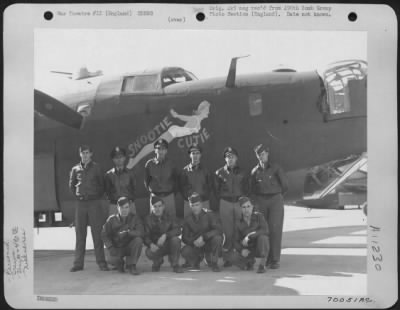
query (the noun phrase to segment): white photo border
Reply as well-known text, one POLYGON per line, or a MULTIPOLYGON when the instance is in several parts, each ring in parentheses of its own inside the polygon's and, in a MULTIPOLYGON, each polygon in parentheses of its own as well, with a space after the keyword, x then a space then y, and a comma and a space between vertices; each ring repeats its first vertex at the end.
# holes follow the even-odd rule
MULTIPOLYGON (((278 19, 258 18, 238 18, 234 23, 226 17, 208 17, 209 5, 197 4, 179 5, 139 4, 17 4, 8 7, 4 13, 4 133, 5 140, 4 147, 4 241, 11 240, 13 227, 28 232, 33 230, 33 135, 33 64, 34 28, 69 28, 82 29, 103 28, 122 29, 245 29, 325 31, 367 31, 368 79, 368 178, 368 255, 367 259, 369 303, 343 304, 328 302, 327 296, 214 296, 210 298, 199 296, 160 296, 153 298, 146 296, 118 296, 118 308, 186 308, 190 307, 207 308, 338 308, 387 308, 397 301, 397 160, 397 79, 396 75, 397 59, 397 19, 393 10, 385 5, 332 4, 331 18, 318 19, 290 18, 282 16, 278 19), (131 19, 121 18, 110 19, 106 17, 90 18, 77 17, 57 18, 50 23, 43 18, 44 11, 70 10, 71 8, 85 10, 101 9, 138 10, 152 10, 156 13, 151 17, 131 19), (168 16, 170 11, 177 12, 187 20, 182 24, 168 23, 168 16), (195 14, 201 11, 206 14, 206 22, 200 23, 195 18, 195 14), (358 18, 356 23, 349 22, 347 16, 352 11, 357 12, 358 18), (376 254, 380 254, 383 260, 377 260, 376 254), (18 170, 12 163, 18 162, 18 170)), ((25 276, 4 282, 6 300, 12 307, 49 308, 74 308, 78 307, 99 308, 116 306, 114 296, 56 296, 56 301, 43 301, 34 294, 33 253, 33 236, 27 232, 26 239, 28 250, 27 261, 30 269, 25 276)), ((216 4, 221 7, 230 4, 216 4)))

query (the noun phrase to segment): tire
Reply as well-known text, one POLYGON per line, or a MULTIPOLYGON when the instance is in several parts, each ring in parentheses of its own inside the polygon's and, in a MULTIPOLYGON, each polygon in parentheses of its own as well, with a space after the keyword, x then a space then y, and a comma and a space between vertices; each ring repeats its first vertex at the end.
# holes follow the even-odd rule
POLYGON ((367 203, 365 203, 364 205, 363 203, 362 210, 365 216, 367 216, 367 203))

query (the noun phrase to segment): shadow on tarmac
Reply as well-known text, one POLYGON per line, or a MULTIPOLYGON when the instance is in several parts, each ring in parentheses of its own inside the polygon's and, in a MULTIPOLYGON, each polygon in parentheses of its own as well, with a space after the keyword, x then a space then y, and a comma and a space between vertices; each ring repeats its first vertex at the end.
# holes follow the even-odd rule
POLYGON ((367 229, 363 226, 345 226, 339 227, 329 227, 308 229, 291 231, 287 231, 283 233, 282 248, 314 248, 312 247, 323 248, 327 247, 330 248, 366 248, 366 242, 361 243, 358 239, 350 243, 352 237, 356 237, 366 238, 367 234, 366 231, 356 235, 353 234, 367 229), (350 237, 350 239, 345 242, 324 242, 324 240, 332 238, 341 238, 335 240, 345 240, 350 237))
POLYGON ((164 263, 160 272, 156 273, 151 272, 151 263, 145 257, 141 256, 138 266, 142 274, 136 277, 128 274, 120 274, 116 271, 102 272, 98 270, 93 251, 87 251, 85 259, 85 270, 75 273, 70 273, 69 269, 73 260, 73 253, 56 255, 50 251, 35 251, 34 286, 34 294, 67 295, 198 295, 223 295, 256 295, 260 296, 267 295, 298 295, 297 291, 291 288, 280 286, 275 283, 280 274, 287 273, 283 268, 279 270, 269 270, 264 274, 258 274, 254 271, 242 271, 235 267, 224 268, 219 274, 213 272, 202 263, 200 271, 192 271, 188 270, 182 274, 171 273, 171 268, 168 263, 164 263))
POLYGON ((315 275, 327 277, 352 277, 351 273, 366 273, 367 260, 365 256, 323 255, 283 255, 282 260, 281 269, 284 270, 284 274, 278 276, 298 278, 302 277, 304 275, 315 275), (326 265, 329 261, 329 266, 326 265))
POLYGON ((350 255, 353 248, 362 249, 366 247, 364 242, 349 243, 354 236, 364 238, 366 234, 364 226, 346 226, 338 227, 316 228, 285 232, 283 236, 283 249, 290 249, 292 254, 283 254, 281 258, 281 268, 276 270, 268 269, 266 274, 257 274, 253 271, 242 271, 235 267, 224 268, 221 273, 214 273, 202 264, 201 271, 188 271, 182 274, 173 274, 168 263, 164 263, 159 273, 151 273, 151 263, 142 252, 138 267, 144 273, 138 277, 134 277, 127 274, 119 274, 115 271, 103 272, 98 270, 92 249, 86 253, 85 269, 81 272, 73 273, 68 272, 73 260, 73 251, 34 251, 34 293, 39 294, 82 295, 98 294, 113 295, 224 295, 257 295, 261 296, 270 295, 301 295, 305 285, 303 279, 308 279, 307 291, 318 295, 321 290, 320 286, 326 288, 332 280, 343 284, 343 279, 348 279, 349 287, 339 289, 351 291, 351 284, 355 282, 354 276, 366 274, 366 267, 367 263, 365 255, 350 255), (329 251, 329 255, 298 253, 305 249, 310 249, 315 253, 321 250, 329 251), (339 241, 324 243, 324 239, 340 237, 339 241), (281 286, 283 280, 289 286, 281 286))

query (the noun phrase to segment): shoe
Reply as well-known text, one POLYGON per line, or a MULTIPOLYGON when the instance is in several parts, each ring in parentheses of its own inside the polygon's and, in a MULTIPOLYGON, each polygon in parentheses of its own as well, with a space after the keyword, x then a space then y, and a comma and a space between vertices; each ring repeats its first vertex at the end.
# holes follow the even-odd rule
POLYGON ((159 264, 153 264, 152 267, 152 272, 159 272, 160 270, 161 265, 159 264))
POLYGON ((119 273, 125 273, 125 269, 123 264, 119 265, 114 267, 116 268, 111 269, 114 270, 118 270, 119 273))
POLYGON ((188 262, 187 261, 180 267, 185 268, 189 268, 193 266, 188 262))
POLYGON ((198 262, 194 264, 193 267, 194 270, 200 270, 200 262, 198 262))
POLYGON ((246 270, 250 271, 254 270, 254 263, 250 263, 252 262, 246 264, 246 270))
POLYGON ((73 266, 70 270, 70 272, 74 272, 83 270, 83 267, 75 266, 73 266))
POLYGON ((107 265, 100 265, 99 268, 101 271, 109 271, 110 270, 107 265))
POLYGON ((178 273, 183 273, 184 272, 182 268, 178 265, 177 265, 173 267, 173 272, 178 273))
POLYGON ((233 264, 229 261, 225 261, 223 267, 231 267, 233 264))
POLYGON ((258 267, 257 272, 258 273, 265 273, 266 271, 266 270, 265 266, 260 264, 258 267))
POLYGON ((272 262, 269 266, 270 269, 279 269, 280 265, 280 263, 278 262, 274 262, 273 264, 272 262))
POLYGON ((153 261, 152 268, 152 272, 159 272, 160 270, 161 265, 164 263, 164 260, 162 259, 160 260, 153 261))
POLYGON ((135 275, 140 275, 140 272, 136 269, 136 265, 131 265, 129 269, 130 274, 135 275))
POLYGON ((217 265, 216 263, 212 265, 212 271, 215 272, 220 272, 221 270, 219 266, 218 267, 218 263, 217 265))

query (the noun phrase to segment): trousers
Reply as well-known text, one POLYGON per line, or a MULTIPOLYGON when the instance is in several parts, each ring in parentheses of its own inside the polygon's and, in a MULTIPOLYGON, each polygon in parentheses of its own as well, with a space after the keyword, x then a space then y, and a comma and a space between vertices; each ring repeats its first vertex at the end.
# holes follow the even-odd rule
POLYGON ((164 245, 157 250, 156 252, 152 252, 148 247, 145 252, 145 253, 148 258, 154 262, 154 264, 161 264, 165 255, 168 255, 169 261, 171 265, 172 266, 176 266, 179 264, 179 260, 181 248, 181 239, 176 236, 165 241, 164 245))
POLYGON ((231 250, 233 246, 233 238, 235 221, 241 217, 241 211, 240 206, 238 202, 231 202, 221 199, 220 202, 220 206, 219 210, 222 227, 223 231, 225 235, 225 244, 222 246, 227 250, 231 250))
POLYGON ((283 196, 280 194, 270 196, 265 196, 257 195, 255 199, 257 208, 264 216, 268 224, 269 228, 270 254, 269 252, 268 262, 271 263, 279 262, 280 260, 283 230, 284 212, 283 196))
POLYGON ((248 247, 242 247, 239 252, 235 251, 231 251, 226 254, 226 260, 239 267, 244 267, 248 263, 254 263, 256 257, 267 258, 269 254, 269 240, 268 236, 264 235, 259 235, 253 245, 248 247), (246 248, 250 251, 249 256, 245 257, 241 255, 241 250, 246 249, 246 248))
POLYGON ((188 263, 194 265, 198 263, 205 257, 208 263, 213 264, 217 264, 220 253, 221 255, 223 237, 220 235, 218 235, 213 237, 206 241, 204 246, 200 248, 193 246, 189 245, 185 245, 182 249, 181 253, 188 263))
POLYGON ((106 220, 107 213, 106 215, 100 200, 90 200, 86 201, 78 201, 75 211, 75 223, 76 241, 75 252, 74 267, 84 267, 84 259, 86 247, 87 227, 90 224, 96 259, 96 263, 100 266, 106 265, 104 250, 104 245, 101 236, 102 227, 106 220))
POLYGON ((136 237, 131 240, 127 246, 123 247, 116 247, 116 255, 112 255, 109 251, 109 263, 117 266, 123 264, 123 260, 125 256, 126 267, 127 266, 128 267, 132 265, 136 265, 139 258, 141 254, 143 243, 143 241, 141 237, 136 237))

